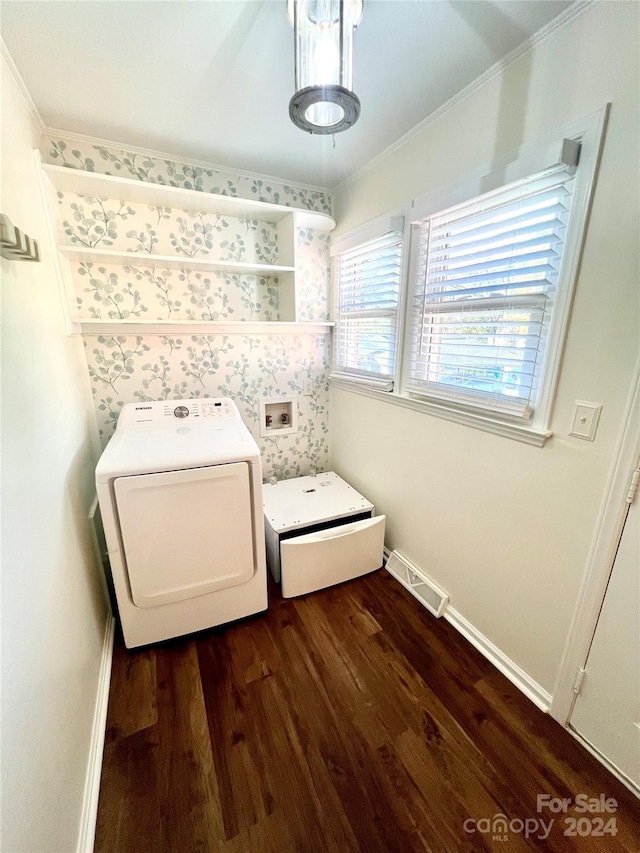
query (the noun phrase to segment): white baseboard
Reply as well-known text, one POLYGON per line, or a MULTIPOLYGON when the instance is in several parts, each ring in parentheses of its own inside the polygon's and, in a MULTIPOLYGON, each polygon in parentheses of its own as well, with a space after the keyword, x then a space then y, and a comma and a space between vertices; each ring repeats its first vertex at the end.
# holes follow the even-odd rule
MULTIPOLYGON (((545 690, 457 611, 449 605, 444 612, 442 616, 497 668, 504 675, 543 712, 548 713, 553 697, 545 690)), ((385 547, 385 562, 391 552, 385 547)), ((388 573, 397 580, 391 572, 388 573)))
POLYGON ((544 712, 548 713, 552 699, 551 695, 536 682, 523 670, 453 608, 449 606, 442 616, 454 627, 524 694, 539 708, 544 712))
POLYGON ((115 618, 109 613, 106 621, 92 732, 84 794, 79 836, 77 848, 78 853, 92 853, 94 845, 103 754, 106 729, 106 724, 115 632, 115 618))
POLYGON ((624 773, 581 735, 569 725, 566 727, 568 732, 613 775, 629 790, 636 796, 640 798, 640 788, 624 773))

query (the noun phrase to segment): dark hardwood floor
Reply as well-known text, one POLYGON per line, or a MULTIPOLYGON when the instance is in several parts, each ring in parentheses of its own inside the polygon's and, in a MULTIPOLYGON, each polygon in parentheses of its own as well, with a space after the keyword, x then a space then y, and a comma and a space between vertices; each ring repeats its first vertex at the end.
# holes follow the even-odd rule
POLYGON ((356 581, 296 600, 283 600, 273 587, 269 612, 253 619, 141 651, 128 652, 120 642, 115 650, 95 849, 99 853, 206 853, 241 853, 429 851, 444 853, 472 850, 629 851, 638 849, 640 814, 638 801, 550 718, 539 711, 445 621, 432 618, 385 570, 356 581), (577 813, 570 808, 566 815, 536 811, 538 793, 561 798, 603 794, 618 801, 616 814, 577 813), (576 832, 604 829, 614 816, 616 835, 569 836, 565 817, 573 817, 576 832), (502 813, 512 826, 487 832, 495 815, 502 813))

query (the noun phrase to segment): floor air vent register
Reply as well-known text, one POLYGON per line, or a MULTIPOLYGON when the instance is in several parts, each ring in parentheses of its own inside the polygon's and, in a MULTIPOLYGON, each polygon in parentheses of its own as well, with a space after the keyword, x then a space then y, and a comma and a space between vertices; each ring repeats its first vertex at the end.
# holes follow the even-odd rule
POLYGON ((436 617, 442 616, 449 602, 449 596, 420 570, 397 551, 393 550, 386 563, 386 569, 410 592, 436 617))

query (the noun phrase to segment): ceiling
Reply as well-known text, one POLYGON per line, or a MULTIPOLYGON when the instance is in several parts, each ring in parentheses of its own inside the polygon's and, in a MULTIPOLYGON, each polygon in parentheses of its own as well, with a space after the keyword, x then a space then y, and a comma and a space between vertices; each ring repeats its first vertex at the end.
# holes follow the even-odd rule
POLYGON ((46 125, 54 128, 296 181, 333 188, 570 5, 562 0, 365 0, 363 18, 355 37, 354 88, 362 103, 362 115, 354 127, 334 138, 308 135, 293 126, 288 117, 288 103, 293 91, 293 34, 282 0, 56 0, 2 0, 2 33, 6 44, 46 125))

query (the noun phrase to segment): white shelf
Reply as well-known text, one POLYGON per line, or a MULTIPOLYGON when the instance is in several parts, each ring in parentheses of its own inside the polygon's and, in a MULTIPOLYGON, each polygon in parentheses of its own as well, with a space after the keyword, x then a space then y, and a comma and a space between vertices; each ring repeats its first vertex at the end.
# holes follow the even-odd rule
POLYGON ((170 321, 106 320, 89 320, 83 319, 73 321, 77 332, 91 336, 106 335, 111 336, 120 334, 135 335, 185 335, 200 334, 204 335, 289 334, 324 334, 335 325, 331 322, 310 323, 271 321, 256 322, 246 321, 170 321))
POLYGON ((79 246, 59 245, 59 250, 68 259, 72 261, 82 261, 90 263, 121 264, 135 266, 153 266, 162 268, 222 271, 233 273, 267 275, 282 273, 295 272, 294 266, 219 260, 209 256, 192 258, 186 256, 174 255, 168 256, 93 248, 79 246))
POLYGON ((55 197, 56 191, 133 203, 137 202, 191 212, 213 213, 277 223, 279 258, 289 263, 270 264, 220 259, 211 255, 194 257, 136 252, 58 243, 56 258, 61 291, 65 300, 65 316, 68 334, 99 335, 175 335, 326 334, 334 326, 331 322, 312 323, 295 321, 298 311, 297 299, 298 269, 296 265, 296 229, 302 227, 331 231, 336 223, 329 215, 286 206, 185 189, 41 163, 40 155, 36 155, 36 161, 41 167, 41 189, 50 209, 50 232, 53 239, 62 239, 59 210, 55 197), (281 321, 213 321, 114 319, 82 319, 77 317, 76 273, 67 261, 148 268, 222 272, 264 276, 279 276, 279 302, 281 321))
POLYGON ((276 204, 168 186, 164 184, 154 183, 113 176, 66 167, 44 164, 43 168, 56 190, 90 196, 176 208, 191 212, 212 213, 236 217, 249 217, 268 222, 278 222, 295 213, 296 225, 327 231, 335 229, 335 220, 327 214, 276 204))

